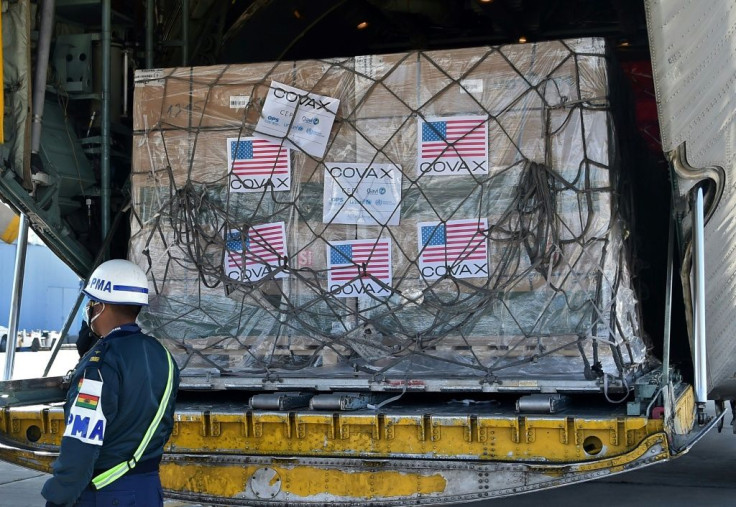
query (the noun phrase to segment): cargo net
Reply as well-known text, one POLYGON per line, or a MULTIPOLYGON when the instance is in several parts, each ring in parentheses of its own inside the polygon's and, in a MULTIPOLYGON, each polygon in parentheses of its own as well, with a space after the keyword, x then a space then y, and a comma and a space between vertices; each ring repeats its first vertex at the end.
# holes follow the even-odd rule
POLYGON ((624 242, 627 231, 616 194, 618 166, 610 106, 604 41, 595 38, 557 42, 324 60, 141 71, 136 76, 131 258, 146 270, 151 283, 151 304, 140 320, 144 327, 166 343, 182 367, 217 369, 221 374, 283 376, 310 378, 342 372, 369 378, 564 378, 587 381, 609 376, 623 378, 647 361, 624 242))

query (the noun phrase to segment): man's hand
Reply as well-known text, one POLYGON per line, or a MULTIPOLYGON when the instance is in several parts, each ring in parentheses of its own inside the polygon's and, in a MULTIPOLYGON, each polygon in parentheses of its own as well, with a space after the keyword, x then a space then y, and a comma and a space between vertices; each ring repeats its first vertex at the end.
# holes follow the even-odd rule
POLYGON ((88 326, 86 322, 83 322, 78 334, 78 338, 76 343, 76 347, 81 358, 85 353, 92 348, 99 338, 88 326))

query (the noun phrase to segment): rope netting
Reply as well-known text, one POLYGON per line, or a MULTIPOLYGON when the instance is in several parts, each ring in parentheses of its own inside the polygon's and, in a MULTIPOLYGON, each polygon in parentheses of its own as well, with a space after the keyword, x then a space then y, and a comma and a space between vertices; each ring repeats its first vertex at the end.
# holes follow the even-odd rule
POLYGON ((557 42, 321 60, 142 71, 136 78, 134 159, 132 179, 133 212, 130 257, 146 270, 152 283, 151 304, 141 323, 169 346, 182 367, 213 367, 224 373, 326 375, 339 370, 371 375, 498 377, 525 375, 562 375, 589 380, 607 374, 619 377, 647 361, 625 248, 626 227, 617 201, 618 166, 604 41, 583 39, 557 42))

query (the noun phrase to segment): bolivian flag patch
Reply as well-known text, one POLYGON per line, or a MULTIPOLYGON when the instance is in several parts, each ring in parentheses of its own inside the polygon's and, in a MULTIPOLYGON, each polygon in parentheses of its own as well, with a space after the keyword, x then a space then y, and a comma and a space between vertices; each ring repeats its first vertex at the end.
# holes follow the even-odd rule
POLYGON ((82 393, 80 392, 75 403, 75 406, 89 409, 94 410, 97 408, 99 401, 99 396, 88 394, 82 393))
POLYGON ((101 399, 103 382, 84 378, 81 382, 78 393, 69 410, 64 436, 74 438, 88 444, 103 445, 106 423, 106 419, 103 413, 101 399))

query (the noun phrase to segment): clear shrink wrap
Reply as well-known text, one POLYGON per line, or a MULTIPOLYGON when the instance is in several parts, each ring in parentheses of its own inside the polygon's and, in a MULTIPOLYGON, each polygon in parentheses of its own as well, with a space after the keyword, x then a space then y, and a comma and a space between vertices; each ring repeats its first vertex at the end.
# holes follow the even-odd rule
POLYGON ((604 40, 592 38, 518 45, 380 55, 324 60, 139 71, 136 77, 132 191, 134 212, 129 256, 150 274, 152 303, 140 321, 168 344, 182 366, 213 367, 234 374, 330 375, 336 368, 369 376, 377 372, 413 376, 515 377, 529 375, 589 380, 604 372, 617 377, 639 368, 648 361, 625 245, 626 225, 616 200, 619 169, 604 40), (275 164, 262 186, 242 191, 244 183, 232 175, 240 157, 257 157, 255 145, 265 139, 290 152, 288 186, 278 187, 275 164), (340 100, 321 156, 295 145, 298 137, 318 126, 308 107, 321 104, 317 96, 340 100), (345 246, 352 240, 390 241, 388 268, 374 258, 359 260, 360 245, 345 246), (349 251, 356 277, 336 283, 336 263, 349 251), (297 110, 279 109, 269 102, 277 89, 286 98, 291 86, 297 110), (281 121, 289 133, 281 139, 265 136, 264 123, 281 121), (454 241, 478 254, 451 256, 446 248, 454 241), (473 151, 461 151, 464 137, 483 132, 473 151), (450 130, 467 121, 477 125, 454 141, 450 130), (472 240, 456 232, 467 221, 478 222, 472 240), (257 231, 282 225, 284 233, 265 240, 257 231), (437 138, 446 145, 435 157, 424 153, 437 138), (442 262, 425 253, 440 245, 442 262), (260 246, 261 262, 247 257, 260 246), (235 155, 243 141, 250 155, 235 155))

